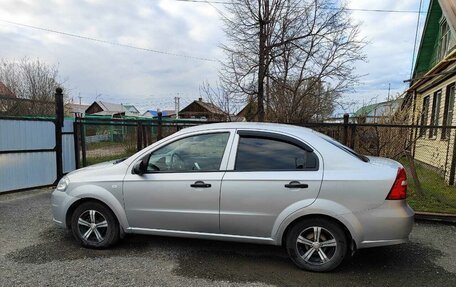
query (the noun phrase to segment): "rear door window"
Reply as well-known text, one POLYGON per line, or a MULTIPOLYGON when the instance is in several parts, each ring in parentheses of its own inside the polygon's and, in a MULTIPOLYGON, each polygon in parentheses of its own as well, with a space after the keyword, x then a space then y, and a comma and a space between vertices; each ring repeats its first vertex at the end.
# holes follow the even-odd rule
POLYGON ((276 139, 268 137, 248 136, 240 136, 236 158, 235 170, 240 171, 282 171, 286 170, 290 171, 299 170, 318 170, 318 159, 314 152, 306 150, 297 145, 282 139, 276 139))

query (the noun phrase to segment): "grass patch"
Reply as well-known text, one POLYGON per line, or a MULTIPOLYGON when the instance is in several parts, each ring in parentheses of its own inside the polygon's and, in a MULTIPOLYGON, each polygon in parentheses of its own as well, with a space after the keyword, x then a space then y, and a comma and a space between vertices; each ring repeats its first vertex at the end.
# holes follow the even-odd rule
POLYGON ((445 183, 443 178, 436 172, 418 163, 415 163, 416 171, 422 187, 423 193, 418 193, 415 184, 411 175, 408 161, 404 159, 399 161, 406 167, 408 182, 408 193, 407 200, 410 205, 415 211, 419 211, 443 213, 456 213, 456 186, 450 186, 445 183))
POLYGON ((87 150, 101 149, 115 147, 120 146, 124 146, 125 144, 121 142, 103 141, 99 142, 86 143, 86 146, 87 150))

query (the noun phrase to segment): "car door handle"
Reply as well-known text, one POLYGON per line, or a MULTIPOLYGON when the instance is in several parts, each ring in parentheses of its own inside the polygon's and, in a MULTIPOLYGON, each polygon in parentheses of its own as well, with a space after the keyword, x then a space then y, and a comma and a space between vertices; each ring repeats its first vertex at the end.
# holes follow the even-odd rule
POLYGON ((308 184, 302 184, 298 181, 292 181, 288 184, 285 184, 285 187, 288 188, 308 188, 308 184))
POLYGON ((211 184, 207 184, 202 181, 197 181, 189 186, 192 186, 190 187, 197 188, 210 188, 211 186, 211 184))

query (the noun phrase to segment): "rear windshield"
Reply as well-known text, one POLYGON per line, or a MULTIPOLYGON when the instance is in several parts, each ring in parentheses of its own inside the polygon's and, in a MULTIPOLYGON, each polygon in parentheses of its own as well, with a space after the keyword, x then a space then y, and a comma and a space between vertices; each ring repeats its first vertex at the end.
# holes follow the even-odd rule
POLYGON ((356 157, 364 162, 369 162, 369 158, 356 152, 348 147, 342 144, 330 137, 323 134, 318 133, 321 138, 347 153, 348 153, 351 155, 356 157))

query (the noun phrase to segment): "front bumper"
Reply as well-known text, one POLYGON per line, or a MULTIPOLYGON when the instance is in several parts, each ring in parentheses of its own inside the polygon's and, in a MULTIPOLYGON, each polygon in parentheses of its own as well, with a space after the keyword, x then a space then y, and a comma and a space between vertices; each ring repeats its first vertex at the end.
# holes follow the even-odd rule
POLYGON ((364 248, 399 244, 407 242, 414 223, 414 212, 404 200, 387 200, 380 207, 357 214, 356 216, 361 224, 363 232, 362 240, 357 244, 357 248, 364 248))
POLYGON ((63 192, 58 190, 54 190, 51 196, 51 202, 52 208, 53 220, 59 227, 66 228, 66 215, 68 208, 73 200, 73 197, 69 196, 66 192, 63 192))

